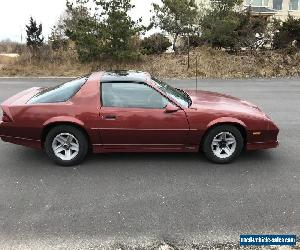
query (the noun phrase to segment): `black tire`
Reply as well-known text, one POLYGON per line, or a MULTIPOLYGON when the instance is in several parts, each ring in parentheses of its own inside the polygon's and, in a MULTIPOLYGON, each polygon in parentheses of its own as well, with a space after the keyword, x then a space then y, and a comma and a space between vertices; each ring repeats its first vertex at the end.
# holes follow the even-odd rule
POLYGON ((240 131, 235 126, 227 125, 222 125, 215 127, 208 131, 203 141, 202 148, 205 155, 207 159, 215 163, 222 164, 226 164, 231 162, 238 158, 242 151, 244 147, 244 139, 240 131), (213 139, 222 132, 229 133, 235 137, 236 142, 236 146, 234 151, 231 156, 230 156, 226 158, 222 158, 218 157, 213 151, 212 146, 213 139))
POLYGON ((68 125, 58 125, 50 130, 47 135, 45 139, 44 147, 45 151, 51 160, 52 160, 57 164, 61 166, 68 167, 78 165, 83 162, 87 155, 89 147, 88 141, 85 134, 79 129, 74 126, 68 125), (52 146, 53 141, 57 135, 61 134, 62 133, 66 133, 70 134, 76 138, 79 144, 79 150, 77 156, 75 157, 71 160, 63 160, 55 155, 52 146))

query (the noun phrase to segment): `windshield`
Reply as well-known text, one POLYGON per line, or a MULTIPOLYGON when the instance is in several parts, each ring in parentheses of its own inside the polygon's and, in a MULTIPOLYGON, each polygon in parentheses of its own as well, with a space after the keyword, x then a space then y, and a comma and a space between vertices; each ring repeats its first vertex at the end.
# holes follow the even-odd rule
POLYGON ((171 86, 166 83, 159 80, 153 77, 152 78, 153 82, 158 86, 160 90, 162 90, 169 98, 174 99, 181 105, 185 108, 187 108, 191 106, 192 105, 192 101, 190 97, 185 91, 178 89, 175 88, 171 86))

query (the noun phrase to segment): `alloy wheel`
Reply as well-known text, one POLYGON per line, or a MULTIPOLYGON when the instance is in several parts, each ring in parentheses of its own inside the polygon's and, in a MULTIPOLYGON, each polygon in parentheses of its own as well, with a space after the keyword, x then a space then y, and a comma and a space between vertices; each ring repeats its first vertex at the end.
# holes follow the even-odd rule
POLYGON ((80 147, 79 142, 74 135, 73 135, 69 133, 61 133, 56 136, 53 140, 52 145, 52 149, 55 155, 55 156, 64 161, 70 161, 72 160, 78 155, 80 147))
POLYGON ((211 145, 211 148, 215 156, 221 159, 225 159, 231 157, 234 153, 236 149, 237 145, 236 139, 234 135, 229 132, 222 132, 217 135, 214 138, 211 145))

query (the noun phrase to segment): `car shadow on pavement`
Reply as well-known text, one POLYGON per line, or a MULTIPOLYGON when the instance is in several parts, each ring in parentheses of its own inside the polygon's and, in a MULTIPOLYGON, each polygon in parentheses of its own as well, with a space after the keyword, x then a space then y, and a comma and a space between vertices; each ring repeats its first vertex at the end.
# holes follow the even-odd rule
POLYGON ((92 154, 87 157, 86 162, 83 163, 81 167, 89 168, 93 168, 100 165, 110 167, 114 166, 117 167, 122 167, 138 165, 142 168, 145 166, 162 169, 167 168, 176 169, 179 167, 187 169, 192 168, 205 170, 206 169, 216 169, 220 168, 235 169, 243 166, 248 167, 261 165, 267 168, 272 168, 276 160, 273 152, 267 151, 250 151, 248 152, 243 152, 237 160, 231 163, 225 165, 212 163, 206 159, 203 153, 132 153, 121 153, 99 154, 92 154))
MULTIPOLYGON (((273 166, 276 161, 275 152, 269 151, 250 151, 246 152, 243 152, 239 158, 232 163, 224 165, 215 164, 208 161, 202 153, 122 153, 96 154, 89 154, 86 160, 80 165, 72 168, 81 169, 85 169, 114 168, 125 168, 138 166, 140 168, 146 167, 149 168, 169 168, 167 169, 188 168, 195 169, 199 168, 203 170, 206 169, 214 169, 221 168, 234 169, 241 166, 248 167, 260 165, 269 168, 273 166)), ((44 152, 21 147, 10 146, 1 158, 4 159, 0 164, 13 166, 17 168, 37 169, 41 168, 45 170, 48 169, 60 169, 60 167, 56 165, 48 158, 44 152)))
POLYGON ((246 151, 242 152, 241 156, 237 159, 237 161, 246 162, 254 162, 252 163, 264 161, 269 161, 271 162, 275 160, 275 154, 277 153, 271 150, 255 150, 253 151, 246 151))
MULTIPOLYGON (((207 160, 202 152, 197 153, 118 153, 96 154, 90 154, 86 159, 91 163, 103 160, 107 160, 111 161, 122 160, 129 161, 133 160, 144 161, 142 160, 148 161, 150 160, 155 162, 168 161, 178 161, 190 163, 194 162, 201 163, 206 163, 212 165, 216 165, 223 166, 221 165, 212 163, 207 160)), ((242 152, 239 158, 235 162, 241 161, 245 162, 246 161, 251 161, 251 162, 268 160, 272 161, 274 157, 272 156, 273 152, 266 150, 251 151, 242 152)))

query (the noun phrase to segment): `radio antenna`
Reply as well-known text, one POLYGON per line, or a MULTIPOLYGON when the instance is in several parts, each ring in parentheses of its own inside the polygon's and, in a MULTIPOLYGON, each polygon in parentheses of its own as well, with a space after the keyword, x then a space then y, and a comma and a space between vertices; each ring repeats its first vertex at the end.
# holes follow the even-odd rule
POLYGON ((196 93, 198 90, 198 58, 196 54, 196 93))

